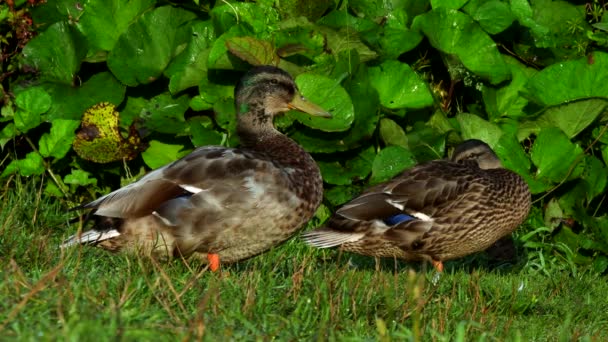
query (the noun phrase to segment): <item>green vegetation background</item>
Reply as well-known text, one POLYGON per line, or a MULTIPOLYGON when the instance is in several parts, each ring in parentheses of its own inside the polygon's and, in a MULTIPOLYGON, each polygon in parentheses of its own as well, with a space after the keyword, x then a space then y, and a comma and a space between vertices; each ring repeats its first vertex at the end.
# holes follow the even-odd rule
POLYGON ((545 340, 606 340, 607 334, 608 207, 605 203, 608 172, 608 17, 604 1, 395 0, 210 2, 188 1, 179 4, 152 0, 51 0, 44 2, 19 0, 0 3, 1 88, 0 143, 1 212, 0 217, 0 329, 3 337, 20 340, 182 338, 284 339, 545 340), (386 260, 377 265, 370 259, 332 251, 311 250, 295 239, 260 257, 225 268, 221 274, 210 274, 205 268, 178 260, 166 265, 85 248, 61 252, 56 245, 79 227, 64 210, 114 189, 205 144, 236 146, 233 86, 245 70, 256 64, 275 64, 291 73, 305 95, 334 113, 335 119, 322 121, 291 112, 276 121, 278 127, 312 153, 321 168, 326 187, 325 202, 309 226, 320 225, 334 209, 371 184, 383 181, 418 163, 443 157, 462 139, 477 138, 490 143, 506 166, 527 179, 535 201, 529 219, 515 234, 518 259, 499 263, 480 255, 448 263, 446 274, 434 285, 425 266, 386 260))

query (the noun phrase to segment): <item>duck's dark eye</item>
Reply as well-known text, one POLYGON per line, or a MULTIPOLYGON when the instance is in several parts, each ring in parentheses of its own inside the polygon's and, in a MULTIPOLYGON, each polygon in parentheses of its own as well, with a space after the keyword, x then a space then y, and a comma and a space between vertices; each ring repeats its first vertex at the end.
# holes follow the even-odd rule
POLYGON ((275 79, 270 79, 270 83, 273 85, 278 85, 279 82, 275 79))

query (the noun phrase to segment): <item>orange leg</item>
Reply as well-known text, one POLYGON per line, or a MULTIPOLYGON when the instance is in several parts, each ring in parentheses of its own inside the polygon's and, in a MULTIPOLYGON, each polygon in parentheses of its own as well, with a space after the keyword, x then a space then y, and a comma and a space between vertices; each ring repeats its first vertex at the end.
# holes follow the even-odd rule
POLYGON ((437 260, 432 260, 432 264, 437 271, 441 273, 442 272, 443 272, 444 267, 442 262, 437 260))
POLYGON ((219 269, 220 265, 220 261, 219 254, 214 254, 211 253, 207 254, 207 259, 208 259, 211 271, 215 272, 216 271, 219 269))

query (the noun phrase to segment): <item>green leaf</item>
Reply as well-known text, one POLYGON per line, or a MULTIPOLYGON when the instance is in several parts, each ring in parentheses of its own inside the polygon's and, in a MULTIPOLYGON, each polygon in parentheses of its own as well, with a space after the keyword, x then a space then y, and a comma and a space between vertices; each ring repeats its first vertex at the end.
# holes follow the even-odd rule
MULTIPOLYGON (((321 18, 317 23, 323 25, 336 29, 347 28, 360 32, 367 31, 372 29, 378 25, 373 21, 362 17, 358 17, 354 16, 347 11, 338 9, 330 12, 321 18)), ((352 6, 352 1, 350 3, 352 6)))
POLYGON ((495 121, 505 117, 515 118, 516 119, 526 115, 524 108, 528 103, 528 99, 521 95, 528 82, 529 78, 537 72, 535 69, 527 67, 516 59, 506 55, 504 58, 512 75, 512 79, 510 83, 501 88, 496 88, 489 86, 484 86, 482 92, 485 108, 491 121, 495 121))
POLYGON ((516 137, 509 134, 503 134, 497 142, 493 149, 501 161, 504 167, 521 175, 526 175, 530 173, 530 169, 531 163, 529 158, 517 140, 516 137))
POLYGON ((62 119, 79 120, 87 109, 96 104, 102 102, 110 102, 118 106, 123 101, 126 89, 110 72, 101 72, 94 75, 79 87, 73 87, 60 84, 46 84, 45 86, 52 99, 52 105, 49 111, 45 114, 44 118, 48 121, 52 121, 56 119, 62 119))
POLYGON ((379 130, 380 136, 386 145, 393 145, 400 146, 404 148, 408 148, 408 141, 404 131, 396 122, 392 120, 387 118, 383 118, 380 122, 380 126, 379 130))
POLYGON ((211 44, 216 37, 210 21, 199 22, 192 25, 192 34, 191 39, 186 49, 175 58, 163 73, 170 78, 169 89, 172 94, 176 94, 185 89, 198 85, 203 79, 207 77, 207 61, 211 44))
POLYGON ((443 158, 445 154, 446 135, 423 122, 415 122, 412 129, 407 135, 409 148, 419 162, 423 162, 443 158))
POLYGON ((226 42, 231 38, 252 35, 253 33, 250 29, 245 27, 242 25, 235 25, 229 30, 218 37, 213 43, 208 55, 207 66, 210 69, 223 69, 228 70, 241 69, 245 70, 248 68, 248 64, 242 61, 229 53, 226 42))
POLYGON ((433 9, 438 8, 459 9, 466 4, 468 0, 431 0, 431 5, 433 9))
POLYGON ((472 15, 473 19, 478 22, 481 27, 487 32, 491 34, 497 34, 508 28, 512 23, 515 18, 511 11, 510 7, 504 2, 496 0, 491 0, 482 4, 472 15))
POLYGON ((544 128, 539 133, 532 147, 531 156, 532 161, 537 168, 536 179, 546 179, 554 183, 558 183, 566 179, 571 169, 573 169, 580 160, 580 156, 583 152, 580 146, 572 143, 562 131, 557 128, 544 128))
POLYGON ((572 4, 565 1, 531 1, 533 17, 525 19, 519 23, 530 28, 532 41, 536 47, 543 48, 552 48, 553 52, 558 56, 563 55, 568 59, 581 56, 583 53, 578 53, 572 47, 573 43, 577 43, 587 39, 585 32, 587 30, 591 31, 591 28, 586 21, 585 7, 572 4))
POLYGON ((470 16, 458 11, 439 8, 418 16, 413 20, 412 29, 421 30, 428 39, 432 46, 444 53, 457 56, 465 67, 481 77, 486 78, 493 84, 497 84, 510 78, 510 73, 505 63, 494 42, 470 16))
POLYGON ((230 98, 226 99, 223 99, 215 103, 213 108, 215 115, 215 120, 218 125, 228 133, 228 137, 227 146, 234 146, 238 144, 237 134, 236 136, 237 117, 236 110, 234 104, 234 100, 230 98))
POLYGON ((109 51, 114 47, 120 36, 136 18, 154 5, 156 1, 150 0, 133 0, 129 1, 117 0, 90 0, 83 3, 84 11, 78 22, 78 26, 83 34, 87 37, 90 45, 96 49, 109 51))
POLYGON ((81 122, 74 120, 57 119, 52 122, 51 131, 42 135, 39 142, 39 152, 44 157, 53 157, 59 159, 63 158, 71 148, 75 135, 75 131, 81 122))
POLYGON ((585 155, 585 167, 581 177, 584 182, 586 190, 586 197, 588 202, 590 202, 597 196, 603 193, 606 187, 608 179, 608 170, 600 160, 595 157, 590 155, 585 155))
POLYGON ((24 159, 15 159, 10 162, 0 176, 2 178, 12 174, 18 174, 22 176, 27 176, 40 175, 45 172, 44 162, 43 158, 39 154, 35 152, 29 152, 24 159))
POLYGON ((326 1, 292 0, 294 1, 282 1, 277 4, 281 17, 285 18, 294 17, 298 17, 303 16, 313 21, 318 19, 325 13, 332 3, 328 1, 326 1))
MULTIPOLYGON (((50 25, 62 21, 67 22, 77 20, 83 13, 82 0, 52 0, 39 3, 35 6, 31 6, 29 9, 32 15, 33 22, 40 26, 41 31, 45 29, 50 25)), ((16 4, 22 0, 18 0, 14 2, 16 4)))
POLYGON ((86 40, 74 27, 65 22, 59 22, 52 25, 46 30, 33 39, 22 50, 23 59, 22 63, 31 69, 38 70, 41 75, 41 79, 60 83, 68 85, 72 85, 81 63, 86 54, 87 50, 86 40))
POLYGON ((178 48, 183 44, 187 43, 190 32, 190 26, 185 25, 196 17, 194 13, 178 8, 170 6, 164 6, 145 13, 122 34, 108 55, 107 64, 112 73, 123 83, 129 86, 135 86, 152 82, 160 76, 174 56, 181 52, 178 48))
POLYGON ((332 206, 336 207, 346 203, 362 192, 362 187, 354 185, 349 185, 345 186, 335 186, 328 190, 324 192, 324 196, 329 202, 332 206))
POLYGON ((404 108, 423 108, 433 104, 433 98, 428 87, 424 81, 407 65, 394 60, 390 60, 383 63, 378 66, 369 68, 370 81, 372 85, 378 92, 381 104, 386 107, 391 109, 404 108))
POLYGON ((65 184, 70 184, 80 186, 85 186, 90 185, 97 186, 97 178, 91 178, 91 173, 80 169, 72 169, 71 173, 65 176, 63 180, 65 184))
POLYGON ((519 22, 522 25, 529 28, 535 40, 535 45, 538 47, 548 47, 554 45, 551 40, 550 29, 537 23, 533 18, 534 12, 528 0, 510 0, 512 12, 519 22))
POLYGON ((19 133, 14 123, 8 123, 7 125, 3 127, 0 131, 0 150, 3 150, 7 142, 10 141, 19 134, 19 133))
POLYGON ((349 0, 348 5, 353 12, 359 17, 366 17, 369 19, 375 19, 388 16, 394 11, 404 9, 405 5, 405 1, 397 0, 349 0))
POLYGON ((348 131, 340 133, 325 133, 317 130, 307 129, 299 129, 290 136, 309 152, 318 152, 325 153, 339 151, 343 151, 358 147, 367 140, 371 138, 379 120, 379 112, 378 114, 379 100, 378 95, 374 88, 370 85, 368 73, 368 69, 362 65, 353 78, 345 82, 345 86, 352 99, 355 112, 355 117, 352 126, 348 131))
POLYGON ((415 165, 417 162, 412 152, 400 146, 390 146, 381 150, 374 159, 372 169, 372 174, 370 180, 370 184, 380 183, 391 179, 402 172, 402 171, 415 165))
POLYGON ((15 102, 18 107, 35 115, 40 115, 46 112, 50 109, 52 101, 51 96, 45 91, 43 87, 37 86, 27 88, 15 95, 15 102))
POLYGON ((573 138, 586 128, 602 113, 608 108, 608 99, 590 99, 586 100, 578 101, 547 109, 543 115, 539 120, 547 120, 549 124, 560 128, 569 138, 573 138))
POLYGON ((383 25, 376 25, 371 29, 361 33, 362 39, 385 59, 396 59, 402 54, 411 50, 417 46, 421 41, 423 37, 419 32, 410 30, 406 28, 408 19, 405 10, 395 10, 386 16, 383 25))
POLYGON ((483 141, 492 147, 496 146, 503 132, 498 126, 483 119, 475 115, 467 113, 459 113, 456 117, 461 128, 462 138, 466 140, 469 139, 478 139, 483 141))
MULTIPOLYGON (((338 162, 332 162, 316 161, 321 171, 324 181, 329 184, 342 185, 348 185, 352 183, 366 178, 371 171, 373 162, 376 155, 373 147, 369 147, 364 150, 355 157, 351 159, 348 159, 342 164, 338 162)), ((341 160, 345 160, 342 157, 341 160)))
POLYGON ((190 152, 188 151, 183 151, 184 147, 183 145, 167 144, 154 140, 152 140, 148 149, 147 149, 142 153, 142 157, 144 161, 150 168, 155 169, 165 165, 174 161, 184 156, 190 152))
POLYGON ((324 76, 306 73, 298 75, 296 82, 301 93, 310 101, 320 106, 333 115, 331 119, 316 117, 297 111, 291 111, 287 114, 300 122, 309 127, 327 132, 345 131, 350 127, 354 119, 354 108, 349 95, 343 87, 337 81, 324 76))
POLYGON ((195 117, 189 120, 191 136, 192 143, 196 146, 216 145, 220 145, 224 139, 223 135, 214 129, 213 121, 209 117, 205 116, 198 116, 200 117, 195 117))
POLYGON ((530 95, 540 104, 546 106, 559 105, 570 101, 594 97, 598 97, 608 99, 608 53, 600 52, 594 52, 590 56, 571 61, 567 61, 551 65, 539 72, 531 78, 527 87, 530 95))
POLYGON ((184 95, 177 97, 173 97, 167 93, 163 93, 144 102, 144 106, 140 110, 140 117, 143 121, 143 125, 149 129, 160 133, 175 134, 184 133, 188 126, 184 118, 184 114, 188 108, 189 100, 188 96, 184 95))
POLYGON ((252 3, 234 2, 215 6, 210 13, 214 26, 220 33, 225 32, 237 24, 244 24, 251 28, 252 32, 259 33, 255 35, 263 39, 267 37, 261 37, 262 33, 271 32, 277 29, 277 25, 280 19, 279 13, 273 6, 260 3, 256 4, 252 3))
POLYGON ((269 42, 248 36, 249 37, 231 37, 226 40, 226 48, 234 55, 254 66, 261 65, 278 65, 279 59, 275 52, 273 45, 269 42))
POLYGON ((17 109, 14 115, 14 125, 21 133, 25 133, 31 129, 37 127, 41 123, 41 119, 40 114, 36 114, 26 110, 17 109))

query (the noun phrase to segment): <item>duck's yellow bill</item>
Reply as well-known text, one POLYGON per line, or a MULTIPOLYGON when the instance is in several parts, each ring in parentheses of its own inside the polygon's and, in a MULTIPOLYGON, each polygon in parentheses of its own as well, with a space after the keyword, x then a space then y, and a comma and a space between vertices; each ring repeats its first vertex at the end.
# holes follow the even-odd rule
POLYGON ((291 109, 295 109, 309 114, 314 116, 318 116, 326 118, 332 118, 332 114, 328 112, 319 106, 309 101, 304 97, 297 93, 294 98, 287 106, 291 109))

